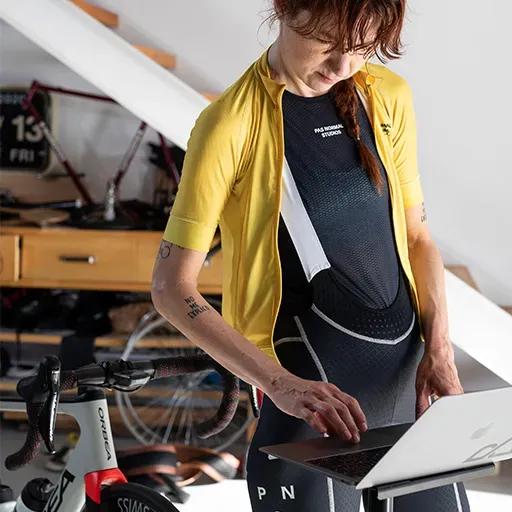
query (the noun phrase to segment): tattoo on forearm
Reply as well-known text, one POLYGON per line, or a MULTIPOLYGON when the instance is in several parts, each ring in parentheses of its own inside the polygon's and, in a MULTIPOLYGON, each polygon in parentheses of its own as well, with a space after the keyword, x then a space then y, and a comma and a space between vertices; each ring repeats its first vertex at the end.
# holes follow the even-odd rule
POLYGON ((173 245, 165 242, 162 242, 159 250, 159 254, 160 258, 164 259, 168 257, 170 253, 171 245, 173 245))
POLYGON ((185 298, 185 302, 191 310, 187 312, 188 316, 193 319, 198 315, 203 312, 211 309, 208 305, 199 306, 201 305, 197 304, 196 299, 192 296, 188 296, 190 297, 185 298))
POLYGON ((426 222, 427 218, 425 206, 424 202, 422 202, 422 209, 421 222, 426 222))
POLYGON ((171 247, 176 247, 180 249, 184 249, 183 248, 175 244, 166 241, 162 241, 159 249, 159 253, 158 254, 160 258, 165 259, 170 255, 171 247))

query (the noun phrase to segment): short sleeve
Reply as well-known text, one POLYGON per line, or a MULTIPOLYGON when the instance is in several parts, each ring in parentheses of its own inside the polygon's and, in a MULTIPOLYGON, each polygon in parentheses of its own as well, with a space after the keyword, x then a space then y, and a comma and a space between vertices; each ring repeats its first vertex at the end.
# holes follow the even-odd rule
POLYGON ((411 88, 406 80, 402 78, 400 82, 393 115, 393 124, 394 128, 392 132, 393 158, 398 175, 403 198, 404 208, 414 206, 422 203, 424 199, 418 167, 417 150, 417 136, 416 121, 411 88))
POLYGON ((220 106, 214 102, 205 108, 198 117, 191 131, 183 164, 182 173, 174 203, 162 238, 183 247, 208 252, 224 206, 230 194, 235 181, 239 164, 241 129, 234 116, 226 114, 220 106))

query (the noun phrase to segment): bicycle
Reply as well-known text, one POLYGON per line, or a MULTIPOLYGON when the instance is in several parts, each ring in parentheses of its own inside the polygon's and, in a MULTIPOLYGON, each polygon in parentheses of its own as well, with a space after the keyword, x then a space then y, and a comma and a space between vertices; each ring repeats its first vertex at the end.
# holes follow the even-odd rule
POLYGON ((181 374, 202 372, 208 369, 217 371, 223 379, 223 394, 219 408, 213 416, 196 425, 197 436, 205 438, 217 434, 229 424, 237 408, 240 388, 239 379, 205 353, 190 356, 138 361, 127 361, 121 360, 92 364, 70 371, 61 372, 59 359, 53 356, 46 356, 40 364, 36 375, 23 378, 18 382, 17 391, 21 399, 8 399, 0 401, 0 411, 26 411, 28 416, 28 429, 25 442, 21 449, 6 458, 5 465, 8 470, 15 470, 32 462, 39 452, 42 442, 50 453, 55 453, 54 438, 57 413, 68 414, 76 419, 80 428, 80 438, 57 482, 51 489, 40 485, 24 486, 25 499, 34 504, 32 509, 27 506, 24 510, 51 512, 108 512, 129 510, 149 512, 179 512, 170 500, 154 490, 135 483, 129 483, 118 467, 104 388, 127 392, 136 391, 152 380, 181 374), (78 388, 77 395, 69 400, 60 399, 60 392, 78 388), (27 496, 38 492, 40 496, 27 496))

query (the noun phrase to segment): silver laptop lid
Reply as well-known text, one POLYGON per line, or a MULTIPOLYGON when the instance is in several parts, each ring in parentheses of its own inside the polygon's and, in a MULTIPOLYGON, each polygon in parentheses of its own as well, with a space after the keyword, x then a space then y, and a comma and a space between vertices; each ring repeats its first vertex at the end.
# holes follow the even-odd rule
POLYGON ((386 483, 448 471, 512 458, 512 386, 497 389, 465 393, 461 395, 444 396, 435 401, 361 481, 355 488, 360 489, 386 483))

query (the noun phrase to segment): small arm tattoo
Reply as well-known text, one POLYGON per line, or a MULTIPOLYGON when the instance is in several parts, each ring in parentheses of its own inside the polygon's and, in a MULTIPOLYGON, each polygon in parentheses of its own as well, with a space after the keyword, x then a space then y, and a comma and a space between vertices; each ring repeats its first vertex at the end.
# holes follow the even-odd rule
POLYGON ((191 310, 187 312, 188 316, 193 319, 201 313, 210 310, 210 308, 208 305, 204 305, 200 306, 196 301, 196 299, 192 296, 188 296, 190 297, 185 298, 185 302, 191 310))
POLYGON ((176 247, 180 249, 184 249, 183 248, 177 245, 163 240, 161 243, 158 254, 161 259, 165 259, 170 255, 171 247, 176 247))
POLYGON ((159 254, 160 258, 164 259, 168 257, 170 253, 171 245, 173 245, 165 242, 162 242, 159 250, 159 254))
POLYGON ((427 216, 424 202, 422 202, 422 207, 421 222, 426 222, 427 218, 427 216))

